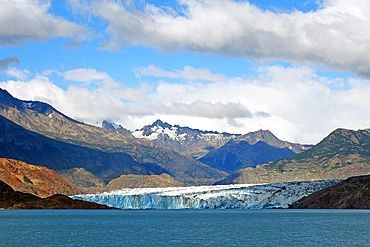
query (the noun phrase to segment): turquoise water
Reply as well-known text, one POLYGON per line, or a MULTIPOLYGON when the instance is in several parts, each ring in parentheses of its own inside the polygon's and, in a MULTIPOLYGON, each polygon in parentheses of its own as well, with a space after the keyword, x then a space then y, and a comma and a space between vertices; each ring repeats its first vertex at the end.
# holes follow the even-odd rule
POLYGON ((0 210, 0 246, 7 246, 370 246, 370 210, 146 210, 25 210, 0 210))

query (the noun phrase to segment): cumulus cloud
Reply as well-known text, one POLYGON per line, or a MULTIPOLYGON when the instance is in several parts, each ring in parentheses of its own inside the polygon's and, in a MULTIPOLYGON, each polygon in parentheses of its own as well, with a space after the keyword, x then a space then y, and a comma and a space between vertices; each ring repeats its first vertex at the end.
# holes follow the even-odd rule
POLYGON ((30 40, 35 42, 39 42, 47 39, 60 37, 65 38, 74 38, 78 40, 83 40, 87 38, 85 33, 86 29, 84 26, 70 22, 60 17, 48 13, 51 6, 51 0, 0 0, 0 47, 11 46, 20 46, 26 44, 26 42, 30 40))
MULTIPOLYGON (((40 100, 50 103, 59 110, 73 118, 92 124, 101 123, 105 118, 116 122, 129 129, 136 129, 150 123, 159 118, 170 123, 200 129, 242 134, 260 129, 268 129, 281 139, 291 141, 307 143, 316 143, 336 128, 349 128, 353 129, 370 128, 370 106, 367 99, 370 94, 369 80, 363 79, 342 79, 340 83, 346 87, 331 87, 338 83, 339 79, 329 79, 318 75, 313 68, 305 66, 263 66, 257 71, 258 75, 247 80, 237 78, 203 84, 191 82, 187 83, 170 83, 162 82, 152 85, 142 84, 138 87, 133 88, 115 87, 105 87, 104 82, 92 88, 86 84, 70 86, 66 91, 57 86, 46 76, 36 75, 28 81, 20 80, 16 81, 12 80, 0 82, 0 87, 7 90, 15 97, 26 100, 40 100)), ((86 83, 92 83, 96 80, 104 81, 111 78, 108 74, 90 69, 68 71, 60 75, 86 83)))
POLYGON ((184 79, 195 80, 199 79, 211 81, 225 81, 226 77, 222 75, 214 74, 207 69, 206 68, 198 69, 194 68, 190 66, 185 66, 182 70, 166 71, 153 65, 148 65, 150 66, 138 68, 134 70, 137 76, 144 75, 144 76, 163 77, 169 78, 184 79))
POLYGON ((18 63, 16 64, 20 65, 20 60, 15 56, 11 56, 13 57, 8 57, 0 60, 0 70, 6 70, 8 69, 10 64, 18 63))
POLYGON ((142 45, 149 46, 169 52, 185 51, 194 53, 213 54, 229 57, 243 57, 258 61, 269 61, 276 60, 317 65, 323 65, 329 68, 344 71, 349 71, 361 77, 370 78, 370 12, 370 2, 366 0, 349 1, 345 0, 324 0, 317 10, 304 13, 296 10, 289 12, 278 13, 266 10, 262 10, 246 1, 224 0, 181 0, 176 10, 166 7, 158 7, 147 3, 143 9, 138 9, 129 1, 96 0, 87 5, 76 0, 71 2, 72 5, 108 21, 107 31, 111 36, 111 40, 107 43, 109 47, 116 47, 120 45, 142 45))

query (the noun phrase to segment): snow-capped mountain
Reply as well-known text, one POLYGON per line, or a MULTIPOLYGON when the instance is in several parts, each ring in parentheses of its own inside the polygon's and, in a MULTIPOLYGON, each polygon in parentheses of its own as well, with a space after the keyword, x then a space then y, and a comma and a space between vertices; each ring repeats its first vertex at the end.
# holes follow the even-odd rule
POLYGON ((134 137, 150 140, 161 146, 184 155, 188 155, 214 168, 231 173, 241 168, 252 167, 269 162, 280 158, 289 157, 306 150, 312 146, 288 142, 280 140, 268 130, 261 130, 248 133, 244 135, 237 134, 221 133, 213 131, 204 131, 187 127, 181 127, 178 125, 173 125, 157 120, 152 125, 148 125, 143 128, 132 133, 134 137))
POLYGON ((164 147, 182 154, 191 156, 195 158, 203 157, 206 154, 211 150, 216 149, 222 146, 232 139, 241 136, 237 134, 221 133, 213 131, 204 131, 187 127, 181 127, 178 125, 173 125, 157 120, 152 125, 148 125, 139 130, 136 130, 132 133, 134 137, 150 140, 164 147))
POLYGON ((315 181, 295 182, 272 184, 261 184, 257 185, 249 184, 208 186, 186 187, 158 188, 128 189, 124 189, 96 194, 90 194, 70 196, 74 199, 88 201, 124 209, 236 209, 286 208, 291 204, 296 201, 315 192, 336 184, 342 180, 327 180, 325 181, 315 181))

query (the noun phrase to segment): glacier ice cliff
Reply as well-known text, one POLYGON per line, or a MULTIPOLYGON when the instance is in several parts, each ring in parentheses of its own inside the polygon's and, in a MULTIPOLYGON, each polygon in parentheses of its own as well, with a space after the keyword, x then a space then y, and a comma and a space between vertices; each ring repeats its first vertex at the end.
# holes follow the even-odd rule
POLYGON ((93 202, 123 209, 253 209, 276 208, 286 208, 292 203, 315 192, 338 183, 342 180, 327 180, 325 181, 312 181, 292 182, 269 184, 242 184, 226 185, 186 187, 154 188, 122 189, 113 191, 94 194, 75 195, 70 198, 93 202))

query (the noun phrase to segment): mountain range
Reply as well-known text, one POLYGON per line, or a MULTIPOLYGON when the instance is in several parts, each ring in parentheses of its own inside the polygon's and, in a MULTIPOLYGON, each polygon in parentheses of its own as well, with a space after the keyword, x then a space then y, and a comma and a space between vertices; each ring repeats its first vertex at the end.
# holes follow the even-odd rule
POLYGON ((314 180, 345 179, 352 176, 370 174, 370 129, 358 130, 337 129, 315 146, 305 145, 281 141, 268 130, 260 130, 242 135, 199 130, 166 123, 159 120, 138 130, 132 132, 118 125, 105 121, 102 128, 85 124, 68 117, 48 104, 36 101, 22 101, 11 96, 8 92, 0 89, 0 158, 4 158, 0 166, 0 180, 6 180, 20 190, 42 196, 57 193, 97 192, 125 187, 178 186, 217 184, 271 183, 314 180), (51 190, 55 183, 59 184, 58 190, 51 190), (46 177, 52 178, 49 182, 46 177))
POLYGON ((113 179, 125 174, 144 174, 149 175, 166 173, 183 183, 187 185, 206 184, 211 184, 225 176, 227 173, 214 169, 191 158, 161 147, 150 141, 135 138, 129 135, 121 134, 115 130, 109 130, 81 123, 70 118, 61 113, 48 104, 36 101, 24 101, 16 99, 4 90, 0 90, 0 137, 0 157, 16 159, 32 164, 44 166, 57 171, 78 168, 83 168, 108 182, 113 179))
POLYGON ((235 137, 240 136, 237 134, 221 133, 214 131, 204 131, 187 127, 182 127, 178 125, 172 125, 157 119, 153 124, 145 126, 141 129, 133 131, 132 135, 137 138, 144 139, 152 141, 161 146, 179 153, 185 155, 198 159, 206 155, 211 150, 219 148, 235 137))
POLYGON ((268 130, 261 130, 259 131, 253 132, 243 135, 231 140, 221 147, 211 151, 203 157, 199 159, 199 161, 212 167, 217 169, 231 173, 243 168, 252 167, 285 157, 289 157, 313 147, 310 145, 304 145, 282 141, 275 136, 268 130))
POLYGON ((282 141, 275 136, 268 130, 262 130, 248 133, 244 135, 237 134, 223 133, 212 131, 204 131, 187 127, 182 127, 178 125, 172 125, 157 119, 153 124, 145 126, 141 129, 137 130, 132 133, 136 138, 140 138, 152 141, 161 146, 185 155, 189 155, 203 163, 219 170, 231 173, 239 169, 247 167, 252 167, 285 157, 289 157, 301 152, 309 149, 313 145, 304 145, 282 141))
POLYGON ((315 146, 304 152, 295 155, 291 157, 279 159, 253 168, 247 168, 239 170, 231 175, 220 181, 216 184, 245 183, 268 183, 290 181, 323 180, 336 179, 345 179, 352 176, 366 175, 370 173, 370 129, 358 130, 358 131, 343 129, 337 129, 330 134, 315 146))

